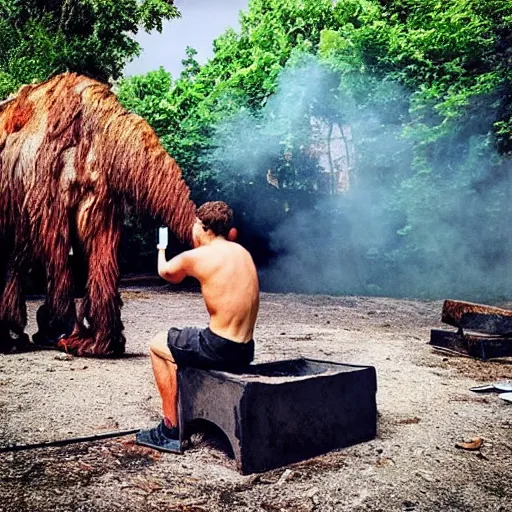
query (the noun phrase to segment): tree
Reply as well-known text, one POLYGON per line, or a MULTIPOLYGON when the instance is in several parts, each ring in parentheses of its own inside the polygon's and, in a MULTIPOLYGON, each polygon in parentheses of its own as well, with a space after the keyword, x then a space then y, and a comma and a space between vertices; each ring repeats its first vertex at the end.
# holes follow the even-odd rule
MULTIPOLYGON (((331 0, 297 2, 292 0, 251 1, 248 13, 241 13, 241 29, 239 34, 230 29, 214 42, 214 57, 203 66, 198 65, 192 52, 187 53, 185 72, 171 84, 170 90, 163 94, 156 88, 150 102, 157 107, 148 120, 157 130, 165 146, 181 165, 196 199, 200 201, 221 195, 228 200, 249 206, 254 184, 258 183, 267 191, 273 205, 265 205, 274 212, 275 200, 280 204, 278 211, 286 213, 303 192, 306 197, 310 195, 306 181, 310 180, 316 164, 304 150, 309 128, 297 130, 299 123, 288 123, 283 112, 272 129, 268 126, 259 132, 260 143, 277 148, 271 159, 261 159, 254 170, 257 180, 241 179, 244 171, 238 162, 238 169, 233 168, 233 162, 223 161, 221 152, 217 151, 220 143, 227 144, 229 140, 237 141, 238 122, 256 124, 260 111, 276 91, 281 71, 292 55, 313 52, 319 43, 321 30, 334 22, 331 0), (269 163, 282 186, 279 193, 269 185, 266 178, 269 163), (288 193, 288 186, 298 194, 288 193), (294 165, 300 161, 302 166, 294 165)), ((144 105, 132 100, 137 79, 132 78, 120 85, 120 99, 127 106, 144 116, 144 105)), ((155 76, 147 75, 141 80, 149 84, 155 76)), ((271 113, 272 105, 265 116, 267 120, 277 113, 271 113)), ((251 148, 240 148, 242 157, 251 148)), ((310 109, 305 100, 304 109, 310 109)))
POLYGON ((490 107, 495 136, 501 152, 510 152, 512 141, 511 132, 506 129, 511 124, 510 110, 511 106, 510 87, 512 80, 511 62, 512 34, 512 3, 502 0, 493 0, 483 3, 476 0, 450 0, 440 3, 436 0, 404 0, 388 1, 347 0, 336 4, 335 11, 339 26, 336 30, 324 30, 319 50, 324 56, 330 54, 332 64, 343 73, 363 68, 366 75, 397 81, 412 93, 411 104, 411 119, 419 133, 422 144, 434 143, 437 139, 459 131, 471 116, 481 116, 481 111, 490 107))
POLYGON ((395 262, 395 282, 416 283, 416 294, 470 289, 494 297, 506 288, 494 275, 511 271, 504 262, 511 248, 506 234, 512 215, 505 192, 510 186, 510 149, 512 140, 510 126, 510 44, 512 4, 502 1, 485 3, 455 0, 440 3, 410 0, 370 2, 356 0, 337 3, 336 15, 341 24, 337 30, 323 31, 319 54, 341 75, 340 88, 351 96, 357 106, 359 124, 367 111, 379 119, 377 132, 365 127, 356 141, 359 160, 358 172, 380 180, 378 191, 388 190, 387 197, 380 197, 381 217, 399 222, 395 239, 389 237, 387 246, 374 253, 383 261, 395 262), (470 271, 471 279, 456 279, 462 265, 470 271), (429 274, 430 282, 421 279, 422 272, 429 274), (488 261, 498 262, 495 267, 489 266, 488 261), (393 81, 402 88, 388 86, 393 81))
POLYGON ((55 74, 66 71, 72 71, 90 76, 105 82, 111 79, 118 79, 126 62, 139 54, 140 48, 134 37, 139 28, 150 31, 155 29, 161 31, 163 21, 180 15, 171 0, 52 0, 0 0, 0 7, 0 98, 7 96, 23 83, 44 80, 55 74))
MULTIPOLYGON (((512 3, 500 0, 482 3, 475 0, 346 0, 342 2, 303 0, 252 0, 247 13, 242 14, 240 32, 229 30, 214 42, 214 57, 201 67, 188 52, 186 71, 174 81, 169 77, 164 88, 143 86, 148 95, 131 103, 136 111, 147 112, 169 151, 178 158, 197 200, 220 196, 235 205, 249 231, 259 236, 258 243, 293 260, 299 268, 315 267, 317 283, 304 283, 304 289, 344 292, 428 295, 473 290, 495 296, 509 288, 498 278, 491 287, 485 277, 510 271, 506 256, 512 248, 504 243, 512 217, 507 194, 510 189, 510 155, 512 127, 511 59, 512 3), (341 193, 337 185, 340 175, 331 156, 335 132, 350 154, 348 189, 341 193), (315 247, 323 254, 311 256, 308 239, 298 244, 289 234, 293 230, 298 233, 314 232, 315 247), (335 271, 319 276, 323 269, 345 267, 352 269, 340 280, 335 271), (455 279, 461 267, 468 268, 471 278, 455 279), (321 165, 319 154, 324 152, 329 158, 321 165), (490 269, 489 261, 500 262, 490 269)), ((156 78, 150 75, 122 83, 121 90, 132 91, 137 79, 147 85, 156 78)), ((301 282, 289 265, 278 268, 293 283, 301 282)))

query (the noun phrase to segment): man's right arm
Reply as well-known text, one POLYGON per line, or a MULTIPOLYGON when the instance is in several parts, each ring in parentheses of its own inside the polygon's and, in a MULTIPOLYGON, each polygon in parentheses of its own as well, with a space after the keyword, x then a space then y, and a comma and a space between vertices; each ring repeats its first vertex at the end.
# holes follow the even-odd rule
POLYGON ((180 283, 183 279, 189 275, 190 263, 190 257, 189 253, 192 251, 187 251, 176 256, 167 262, 164 249, 160 249, 158 253, 158 273, 162 278, 171 283, 176 284, 180 283))

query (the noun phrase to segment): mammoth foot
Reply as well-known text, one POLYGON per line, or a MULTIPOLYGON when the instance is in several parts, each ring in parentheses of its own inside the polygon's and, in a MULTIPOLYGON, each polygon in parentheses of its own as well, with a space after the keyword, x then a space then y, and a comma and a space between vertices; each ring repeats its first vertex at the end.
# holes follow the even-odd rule
POLYGON ((34 350, 35 347, 33 343, 31 343, 28 335, 24 333, 18 336, 14 337, 7 333, 6 335, 4 332, 0 339, 0 353, 8 354, 14 352, 25 352, 34 350))
POLYGON ((47 348, 51 349, 56 347, 57 340, 40 332, 33 333, 32 340, 34 345, 39 348, 47 348))
POLYGON ((59 339, 65 336, 69 336, 73 331, 75 324, 75 318, 72 313, 59 317, 52 317, 46 304, 43 304, 38 310, 36 315, 37 323, 39 329, 32 337, 34 344, 41 348, 55 348, 59 339))
POLYGON ((110 340, 106 341, 105 340, 97 339, 90 333, 85 334, 81 333, 74 333, 71 335, 60 339, 56 344, 56 348, 70 354, 80 357, 115 357, 123 354, 125 349, 125 340, 123 335, 119 340, 114 341, 110 340))

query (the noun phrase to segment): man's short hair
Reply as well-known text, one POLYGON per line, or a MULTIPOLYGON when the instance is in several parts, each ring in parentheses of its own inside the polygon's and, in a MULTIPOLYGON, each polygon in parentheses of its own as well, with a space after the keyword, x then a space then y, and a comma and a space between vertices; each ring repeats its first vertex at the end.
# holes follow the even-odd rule
POLYGON ((233 226, 233 213, 230 207, 225 202, 219 201, 206 202, 196 210, 196 215, 201 221, 205 230, 210 230, 217 236, 221 236, 227 239, 230 230, 233 226))

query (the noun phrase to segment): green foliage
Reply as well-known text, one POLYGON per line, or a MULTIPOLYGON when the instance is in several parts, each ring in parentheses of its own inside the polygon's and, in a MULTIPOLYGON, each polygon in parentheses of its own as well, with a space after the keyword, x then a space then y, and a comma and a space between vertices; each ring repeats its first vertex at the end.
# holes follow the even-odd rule
MULTIPOLYGON (((508 231, 512 218, 509 196, 512 147, 512 3, 504 0, 251 0, 248 11, 241 14, 239 32, 229 29, 214 42, 214 56, 201 66, 192 47, 186 51, 182 76, 174 77, 162 69, 121 81, 117 91, 124 106, 149 120, 169 153, 179 162, 196 201, 223 198, 235 207, 242 228, 255 251, 267 257, 277 254, 301 269, 313 269, 318 286, 300 280, 289 264, 274 274, 310 291, 317 289, 339 292, 435 295, 466 290, 469 279, 480 293, 496 296, 508 287, 500 276, 506 270, 511 250, 508 231), (341 171, 330 150, 334 144, 344 145, 347 155, 344 170, 349 189, 339 192, 341 171), (350 269, 340 281, 334 269, 345 266, 350 269), (468 268, 471 279, 460 276, 460 268, 468 268), (478 274, 494 277, 492 286, 478 274), (310 252, 312 243, 322 256, 310 252)), ((22 84, 71 69, 103 80, 119 78, 125 62, 140 52, 133 37, 139 28, 161 30, 163 20, 179 15, 170 0, 0 0, 0 99, 22 84)), ((128 215, 128 248, 151 259, 154 220, 128 215)))
POLYGON ((23 83, 43 80, 59 72, 74 71, 105 81, 119 78, 126 62, 139 54, 140 48, 134 37, 140 27, 148 31, 155 29, 161 30, 163 20, 179 16, 178 12, 170 0, 68 0, 55 0, 51 2, 42 2, 35 0, 0 0, 0 98, 7 96, 23 83))
MULTIPOLYGON (((512 215, 506 191, 510 189, 510 155, 512 151, 512 3, 502 0, 340 0, 251 0, 248 11, 242 14, 240 32, 229 30, 214 42, 214 57, 201 67, 189 48, 182 75, 173 79, 162 70, 120 82, 120 99, 129 108, 145 117, 155 128, 168 151, 178 160, 197 201, 221 197, 234 205, 246 229, 271 251, 307 255, 308 247, 288 237, 288 231, 309 232, 327 259, 311 260, 312 268, 341 266, 348 260, 354 279, 340 283, 329 273, 319 290, 426 295, 467 289, 467 282, 457 274, 463 266, 494 275, 487 262, 494 261, 503 270, 509 245, 497 242, 507 238, 512 215), (331 160, 320 165, 319 153, 328 153, 336 129, 352 153, 348 167, 350 190, 340 196, 336 184, 340 174, 331 160), (475 225, 486 225, 486 230, 475 230, 475 225)), ((482 289, 483 278, 472 277, 477 290, 496 296, 502 287, 482 289)))
POLYGON ((511 62, 512 34, 512 3, 501 0, 494 0, 483 3, 477 0, 449 0, 442 2, 435 0, 411 0, 370 2, 361 0, 337 3, 335 8, 341 27, 336 31, 324 31, 320 45, 320 55, 330 58, 331 64, 342 72, 360 71, 391 80, 397 80, 413 93, 411 108, 412 123, 421 133, 423 143, 432 143, 465 125, 459 121, 468 116, 468 110, 480 108, 476 104, 482 101, 496 113, 495 135, 499 136, 502 151, 511 151, 510 133, 507 141, 501 128, 510 123, 510 84, 512 79, 511 62))
MULTIPOLYGON (((220 121, 237 116, 241 113, 256 114, 265 105, 268 99, 276 90, 281 70, 294 53, 313 52, 319 43, 321 30, 327 25, 334 23, 332 4, 329 0, 296 2, 292 0, 251 1, 249 11, 241 16, 241 29, 239 34, 230 29, 214 42, 214 58, 201 67, 194 59, 194 53, 189 51, 184 72, 173 84, 169 91, 154 90, 153 105, 159 105, 159 113, 147 113, 142 105, 136 105, 127 101, 126 93, 139 78, 130 79, 120 84, 120 99, 129 108, 146 117, 159 133, 165 146, 184 168, 186 176, 193 185, 197 197, 205 197, 216 194, 211 179, 219 170, 212 171, 211 149, 214 142, 212 137, 220 121), (160 123, 158 116, 166 117, 167 131, 160 123)), ((153 76, 147 74, 147 86, 153 80, 153 76)), ((289 137, 289 129, 281 138, 289 137)))

